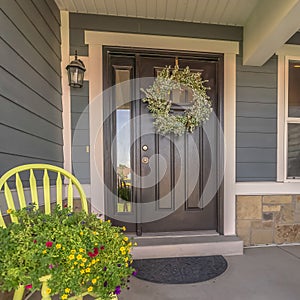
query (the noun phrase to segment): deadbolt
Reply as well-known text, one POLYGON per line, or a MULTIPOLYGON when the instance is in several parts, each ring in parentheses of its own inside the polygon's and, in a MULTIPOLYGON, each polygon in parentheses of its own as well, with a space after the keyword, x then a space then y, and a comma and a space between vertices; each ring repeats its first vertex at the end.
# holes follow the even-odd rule
POLYGON ((148 150, 148 146, 147 145, 143 145, 142 148, 143 151, 147 151, 148 150))
POLYGON ((142 157, 142 163, 147 164, 149 163, 149 158, 147 156, 143 156, 145 157, 142 157))

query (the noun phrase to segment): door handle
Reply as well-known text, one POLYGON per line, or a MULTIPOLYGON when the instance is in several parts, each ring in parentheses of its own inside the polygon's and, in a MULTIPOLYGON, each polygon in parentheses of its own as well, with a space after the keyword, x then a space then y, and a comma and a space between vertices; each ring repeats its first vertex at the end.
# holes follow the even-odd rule
POLYGON ((148 146, 147 145, 143 145, 142 148, 143 151, 147 151, 148 150, 148 146))

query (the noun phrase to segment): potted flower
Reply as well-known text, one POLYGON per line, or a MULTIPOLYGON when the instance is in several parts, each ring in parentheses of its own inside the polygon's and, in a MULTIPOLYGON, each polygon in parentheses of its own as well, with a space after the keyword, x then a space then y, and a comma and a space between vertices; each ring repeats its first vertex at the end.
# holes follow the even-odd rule
POLYGON ((133 243, 124 234, 125 228, 116 227, 111 225, 110 221, 99 220, 96 215, 83 212, 71 212, 69 208, 56 207, 51 215, 45 214, 33 206, 30 206, 21 210, 7 212, 13 214, 18 218, 19 223, 10 223, 7 228, 0 228, 0 238, 1 242, 0 255, 0 290, 5 291, 15 290, 21 284, 31 291, 39 290, 41 286, 41 278, 48 281, 46 293, 50 295, 58 294, 61 299, 67 299, 73 296, 88 292, 104 300, 109 299, 120 293, 122 288, 128 288, 129 277, 136 272, 131 266, 132 258, 130 251, 133 243))

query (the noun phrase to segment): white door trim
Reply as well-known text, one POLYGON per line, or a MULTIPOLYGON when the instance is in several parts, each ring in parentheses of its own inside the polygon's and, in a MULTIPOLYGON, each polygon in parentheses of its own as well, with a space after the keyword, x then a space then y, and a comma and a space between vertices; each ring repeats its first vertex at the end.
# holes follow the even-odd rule
POLYGON ((89 45, 89 62, 90 104, 97 101, 101 105, 94 106, 90 111, 90 135, 91 147, 90 151, 91 159, 91 203, 94 210, 104 212, 104 190, 102 182, 103 174, 103 143, 101 127, 102 117, 102 103, 101 95, 103 88, 102 46, 138 47, 142 48, 163 49, 183 51, 192 51, 201 52, 220 53, 224 53, 224 131, 225 147, 224 160, 226 163, 224 177, 224 235, 235 235, 235 151, 236 143, 235 139, 236 101, 236 56, 239 52, 239 43, 230 41, 209 40, 190 38, 163 36, 106 32, 85 31, 85 43, 89 45), (97 152, 92 144, 97 145, 97 152))

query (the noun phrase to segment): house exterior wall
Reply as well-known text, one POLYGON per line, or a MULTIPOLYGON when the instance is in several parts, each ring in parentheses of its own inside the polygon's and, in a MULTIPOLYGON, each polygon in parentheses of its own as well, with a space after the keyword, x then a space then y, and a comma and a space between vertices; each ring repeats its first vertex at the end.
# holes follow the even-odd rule
POLYGON ((260 67, 242 66, 242 56, 237 56, 237 78, 236 129, 237 129, 236 136, 236 181, 276 181, 277 146, 277 59, 275 56, 260 67))
POLYGON ((1 35, 0 44, 0 97, 1 101, 0 114, 0 176, 14 166, 29 163, 48 163, 63 167, 62 106, 61 86, 60 13, 54 0, 41 1, 37 0, 1 0, 0 19, 1 35))
POLYGON ((75 88, 71 88, 71 115, 72 143, 72 155, 73 161, 72 166, 72 170, 75 175, 81 184, 90 184, 90 163, 89 146, 90 142, 89 131, 89 88, 88 81, 85 81, 82 89, 75 88), (76 134, 74 135, 75 130, 76 134))

